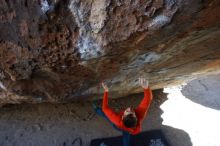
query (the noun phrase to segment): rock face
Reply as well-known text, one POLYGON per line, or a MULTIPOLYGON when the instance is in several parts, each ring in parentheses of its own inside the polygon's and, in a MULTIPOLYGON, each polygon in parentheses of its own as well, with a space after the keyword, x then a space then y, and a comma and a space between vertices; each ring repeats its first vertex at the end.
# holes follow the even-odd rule
POLYGON ((119 97, 142 91, 137 82, 138 77, 142 76, 148 78, 153 89, 157 89, 183 81, 198 75, 216 72, 220 70, 220 1, 216 0, 208 0, 206 1, 196 0, 109 0, 7 0, 0 0, 0 88, 0 103, 41 102, 64 102, 73 100, 93 98, 101 97, 102 91, 99 83, 105 80, 110 87, 111 97, 119 97))

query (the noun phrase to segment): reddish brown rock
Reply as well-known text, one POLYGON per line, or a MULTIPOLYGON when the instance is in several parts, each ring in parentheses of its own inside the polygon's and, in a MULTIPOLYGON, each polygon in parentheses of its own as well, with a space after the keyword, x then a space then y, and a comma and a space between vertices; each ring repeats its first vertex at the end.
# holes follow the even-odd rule
POLYGON ((137 80, 140 76, 148 78, 153 89, 161 88, 181 82, 203 74, 217 73, 220 69, 220 2, 217 0, 202 1, 198 0, 193 1, 187 0, 147 0, 133 1, 127 0, 123 1, 119 0, 100 0, 94 1, 88 0, 84 1, 80 0, 36 0, 31 1, 23 0, 16 1, 8 0, 0 0, 0 87, 0 103, 41 102, 66 102, 74 100, 89 99, 101 97, 102 91, 100 84, 101 81, 106 81, 109 86, 112 97, 119 97, 143 91, 137 84, 137 80))

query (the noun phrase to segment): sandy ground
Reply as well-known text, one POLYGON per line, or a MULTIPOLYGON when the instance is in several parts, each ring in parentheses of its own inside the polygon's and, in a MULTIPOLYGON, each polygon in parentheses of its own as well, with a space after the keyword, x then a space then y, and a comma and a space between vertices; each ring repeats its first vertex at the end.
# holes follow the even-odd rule
MULTIPOLYGON (((78 138, 81 138, 83 146, 88 146, 91 139, 105 137, 117 136, 122 134, 113 129, 109 123, 94 113, 92 108, 91 103, 85 103, 79 102, 77 103, 59 104, 55 105, 46 103, 37 105, 24 104, 20 105, 11 105, 5 106, 0 109, 0 146, 80 146, 78 138)), ((170 89, 165 89, 167 93, 169 93, 167 101, 167 94, 163 93, 163 90, 158 90, 154 92, 154 99, 150 108, 149 113, 143 124, 143 131, 147 131, 153 129, 162 129, 165 135, 172 146, 187 146, 196 145, 194 134, 190 135, 190 131, 184 126, 180 126, 176 123, 181 123, 178 120, 170 117, 175 117, 178 112, 173 113, 173 111, 182 111, 177 109, 182 106, 173 107, 176 103, 173 97, 171 99, 170 95, 173 95, 175 90, 171 90, 170 89), (160 105, 164 111, 164 112, 160 109, 160 105), (161 118, 161 114, 162 116, 164 119, 161 118)), ((199 96, 201 95, 200 91, 196 92, 191 91, 193 86, 201 86, 204 91, 209 95, 210 100, 211 101, 219 97, 212 99, 211 96, 214 96, 216 89, 211 89, 212 86, 205 82, 210 82, 209 78, 199 79, 194 84, 190 83, 184 88, 178 88, 178 92, 182 90, 183 93, 189 97, 183 99, 186 99, 197 104, 199 101, 199 105, 220 110, 219 109, 220 105, 215 102, 211 104, 207 104, 207 102, 200 102, 199 96), (195 97, 187 94, 191 92, 200 95, 195 97), (209 94, 204 89, 204 84, 210 92, 209 94), (203 84, 193 85, 198 82, 202 82, 203 84)), ((124 108, 129 105, 137 105, 140 101, 143 95, 144 94, 140 94, 118 99, 110 99, 110 105, 117 110, 124 108)), ((215 78, 220 78, 220 76, 214 76, 215 84, 220 84, 215 78)), ((200 126, 202 127, 197 126, 198 129, 204 128, 206 125, 200 126)), ((192 113, 192 111, 187 110, 188 114, 192 113)), ((181 119, 180 115, 177 119, 181 119)), ((207 98, 203 97, 201 98, 205 99, 207 98)))
MULTIPOLYGON (((60 104, 56 105, 48 104, 32 105, 28 104, 18 105, 14 105, 6 106, 0 109, 0 145, 3 146, 80 146, 79 141, 73 142, 77 138, 81 138, 84 146, 89 145, 91 139, 103 137, 107 137, 116 136, 120 135, 121 133, 112 128, 110 124, 102 118, 98 116, 94 113, 92 108, 91 103, 70 103, 66 104, 60 104)), ((151 129, 160 129, 162 128, 169 137, 175 137, 180 140, 184 137, 189 141, 189 139, 186 133, 180 130, 166 126, 162 126, 162 120, 160 117, 162 113, 159 107, 166 98, 162 92, 162 90, 154 92, 154 100, 151 106, 148 116, 145 120, 143 126, 144 131, 151 129), (162 100, 158 98, 165 98, 162 100)), ((121 99, 117 100, 110 100, 111 106, 118 110, 122 107, 123 108, 127 106, 132 104, 137 105, 141 99, 142 95, 135 95, 121 99)))

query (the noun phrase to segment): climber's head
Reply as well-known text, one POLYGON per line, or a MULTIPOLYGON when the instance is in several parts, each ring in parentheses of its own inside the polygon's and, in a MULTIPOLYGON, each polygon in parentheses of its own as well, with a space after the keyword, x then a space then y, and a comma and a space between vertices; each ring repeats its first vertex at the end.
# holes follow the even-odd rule
POLYGON ((134 110, 130 107, 126 109, 123 114, 122 119, 122 120, 124 124, 127 128, 135 128, 137 124, 137 118, 134 110))

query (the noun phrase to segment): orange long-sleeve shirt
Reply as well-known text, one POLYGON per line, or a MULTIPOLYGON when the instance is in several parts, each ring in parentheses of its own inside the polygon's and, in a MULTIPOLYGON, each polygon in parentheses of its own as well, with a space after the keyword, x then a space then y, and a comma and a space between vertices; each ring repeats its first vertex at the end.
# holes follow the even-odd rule
POLYGON ((148 89, 144 89, 144 97, 140 104, 138 106, 135 110, 136 115, 138 120, 137 122, 137 126, 134 128, 128 128, 124 125, 122 120, 122 116, 124 112, 124 111, 117 113, 108 106, 108 92, 105 92, 103 98, 103 100, 102 109, 105 114, 111 122, 115 124, 118 128, 128 132, 134 135, 140 133, 141 128, 141 124, 149 108, 150 104, 152 100, 152 92, 149 87, 148 89))

